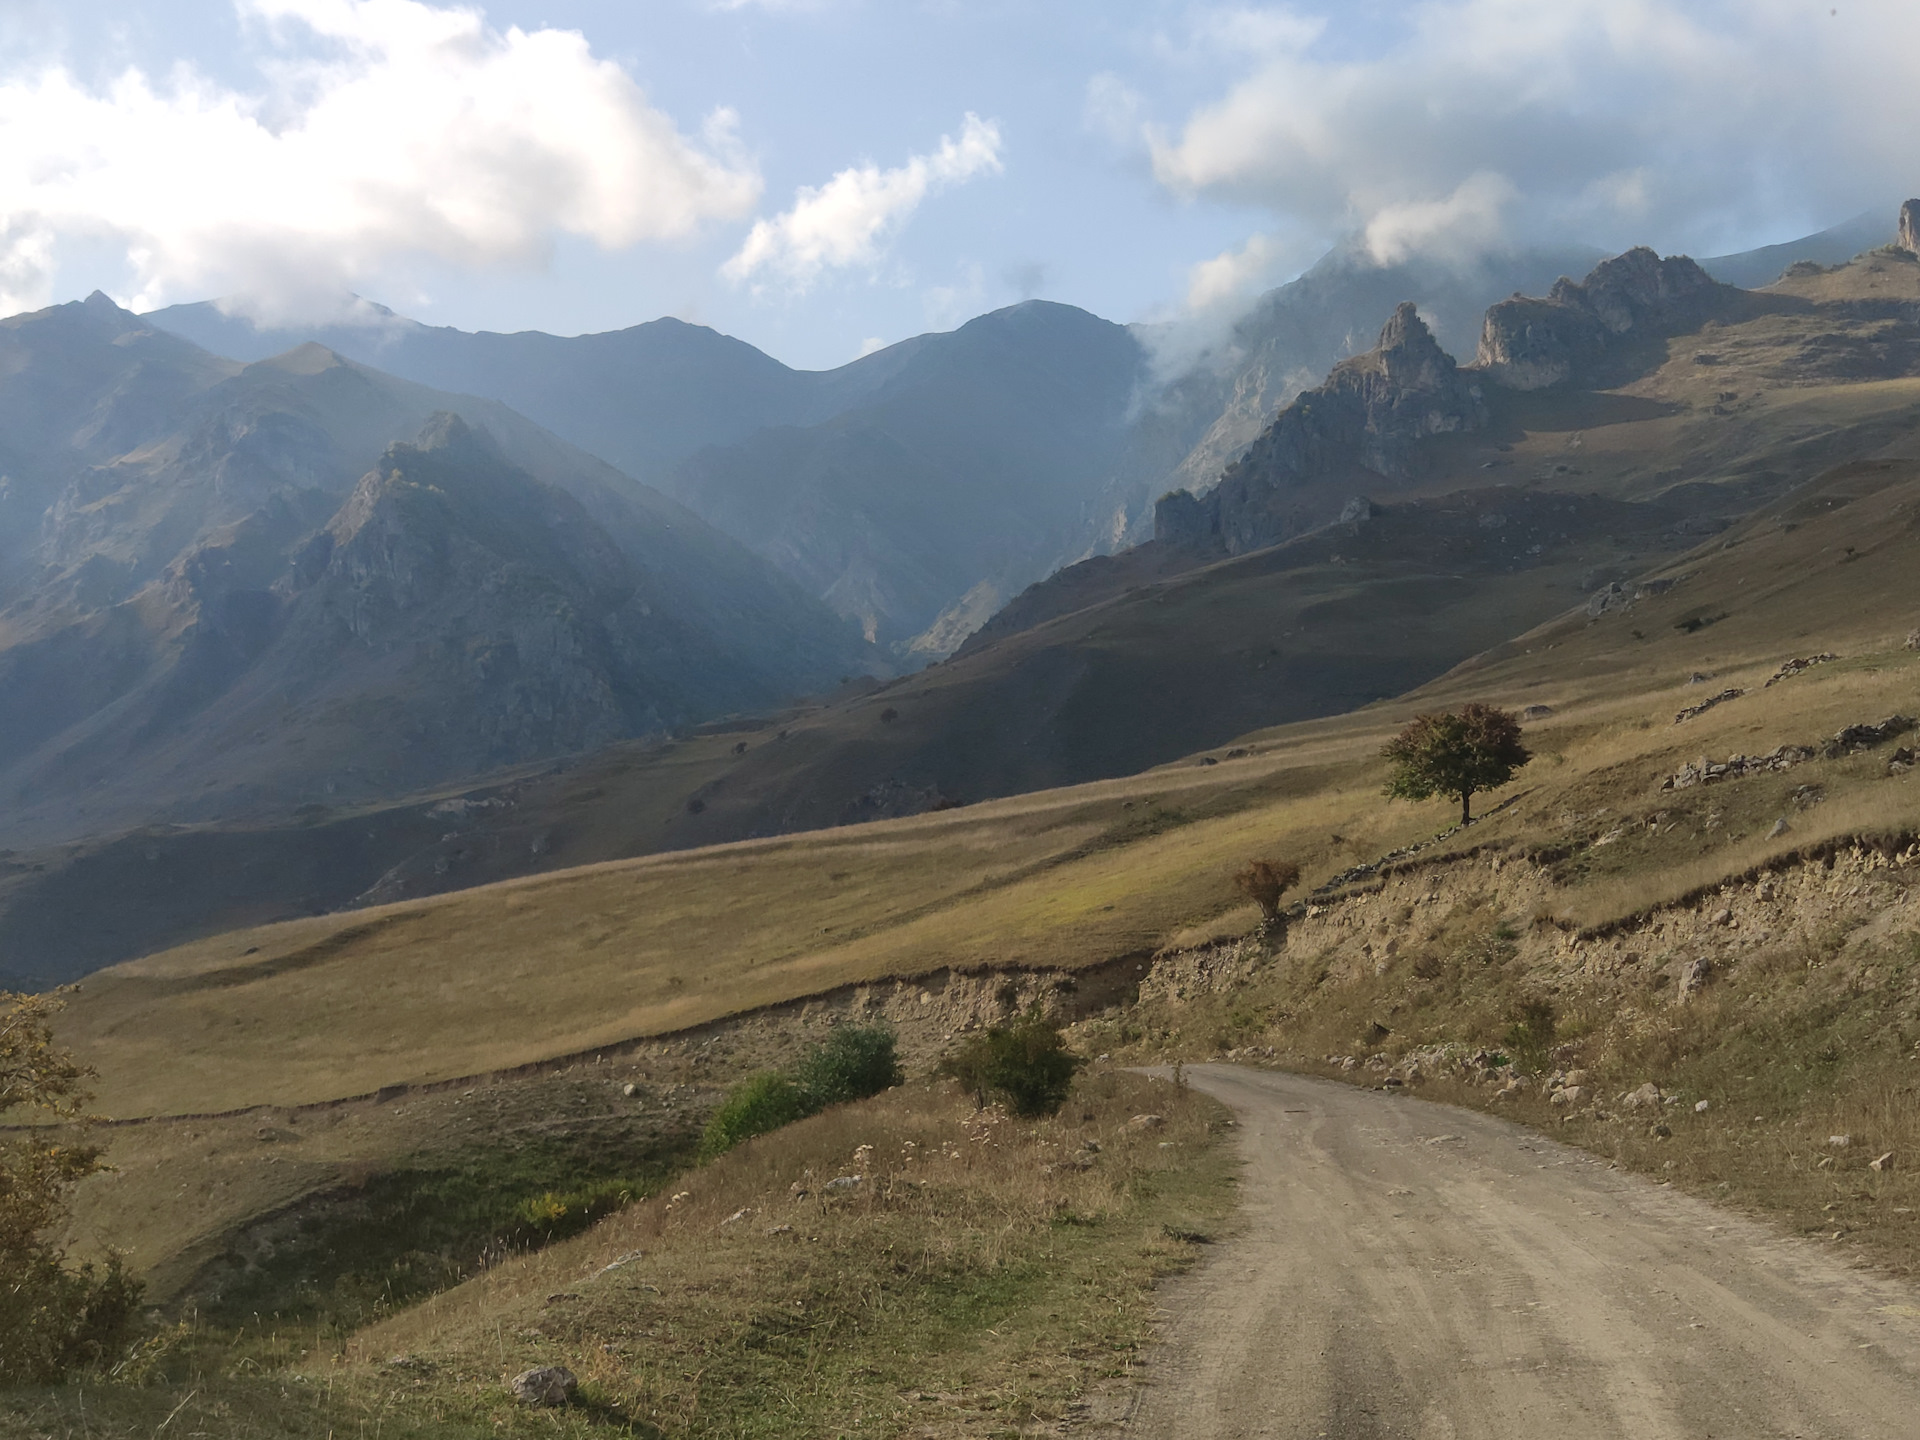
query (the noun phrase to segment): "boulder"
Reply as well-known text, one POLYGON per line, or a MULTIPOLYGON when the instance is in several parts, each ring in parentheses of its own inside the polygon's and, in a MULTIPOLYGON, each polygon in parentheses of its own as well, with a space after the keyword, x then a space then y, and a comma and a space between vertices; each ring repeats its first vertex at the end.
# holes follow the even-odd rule
POLYGON ((565 1406, 572 1403, 577 1393, 577 1379, 571 1371, 562 1366, 549 1366, 527 1370, 513 1378, 509 1387, 514 1397, 522 1403, 530 1406, 546 1408, 565 1406))
POLYGON ((1621 1096, 1619 1102, 1626 1109, 1635 1110, 1660 1107, 1663 1100, 1662 1092, 1653 1082, 1646 1082, 1640 1087, 1621 1096))
POLYGON ((1897 247, 1920 257, 1920 199, 1909 199, 1901 206, 1895 243, 1897 247))

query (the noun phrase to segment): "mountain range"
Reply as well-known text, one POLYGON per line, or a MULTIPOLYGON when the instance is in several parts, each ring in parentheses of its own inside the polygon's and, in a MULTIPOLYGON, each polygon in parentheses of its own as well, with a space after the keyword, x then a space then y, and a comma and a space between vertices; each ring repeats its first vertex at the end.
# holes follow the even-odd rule
MULTIPOLYGON (((1836 266, 1805 257, 1762 293, 1727 285, 1693 262, 1632 251, 1526 298, 1492 295, 1476 327, 1459 313, 1513 270, 1371 266, 1349 246, 1167 376, 1172 338, 1035 301, 821 374, 790 371, 741 343, 673 320, 580 340, 431 331, 390 316, 328 337, 387 346, 385 354, 603 423, 602 443, 685 497, 685 505, 494 399, 393 376, 311 339, 258 360, 244 350, 276 340, 208 306, 136 318, 100 296, 0 324, 0 791, 11 799, 0 883, 0 951, 16 976, 55 978, 222 924, 402 897, 565 864, 894 815, 1137 770, 1194 754, 1262 725, 1332 713, 1401 691, 1570 606, 1593 603, 1825 468, 1868 453, 1912 418, 1905 391, 1881 383, 1915 368, 1914 266, 1895 249, 1836 266), (1398 289, 1377 340, 1362 347, 1334 322, 1398 289), (1233 454, 1211 483, 1165 491, 1212 446, 1233 454), (222 357, 164 328, 163 320, 243 354, 222 357), (1224 439, 1285 397, 1247 445, 1224 439), (1304 385, 1297 356, 1326 358, 1325 379, 1304 385)), ((1544 276, 1566 256, 1508 257, 1544 276)))

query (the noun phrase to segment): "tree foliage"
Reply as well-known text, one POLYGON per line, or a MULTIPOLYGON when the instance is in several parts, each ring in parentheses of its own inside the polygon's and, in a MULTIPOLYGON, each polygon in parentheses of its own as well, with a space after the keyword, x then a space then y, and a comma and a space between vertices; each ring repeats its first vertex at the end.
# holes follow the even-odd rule
POLYGON ((1073 1079, 1086 1060, 1068 1049, 1056 1025, 1035 1010, 1010 1027, 994 1027, 969 1038, 942 1067, 972 1093, 982 1106, 992 1097, 1002 1098, 1014 1114, 1030 1118, 1055 1114, 1067 1098, 1073 1079))
POLYGON ((1237 887, 1259 906, 1265 923, 1270 927, 1280 924, 1283 918, 1279 899, 1287 890, 1298 884, 1301 874, 1299 865, 1284 860, 1256 859, 1234 877, 1237 887))
POLYGON ((57 997, 0 993, 0 1116, 37 1123, 0 1137, 0 1384, 51 1382, 76 1366, 97 1361, 123 1343, 139 1299, 139 1285, 126 1277, 116 1257, 102 1265, 69 1266, 55 1235, 67 1216, 72 1187, 103 1168, 98 1149, 84 1143, 87 1070, 54 1042, 50 1019, 62 1003, 57 997))
POLYGON ((1439 795, 1460 797, 1463 824, 1471 822, 1471 795, 1506 784, 1532 757, 1521 741, 1520 719, 1506 709, 1472 701, 1456 712, 1420 714, 1382 750, 1393 770, 1385 792, 1391 797, 1423 800, 1439 795))

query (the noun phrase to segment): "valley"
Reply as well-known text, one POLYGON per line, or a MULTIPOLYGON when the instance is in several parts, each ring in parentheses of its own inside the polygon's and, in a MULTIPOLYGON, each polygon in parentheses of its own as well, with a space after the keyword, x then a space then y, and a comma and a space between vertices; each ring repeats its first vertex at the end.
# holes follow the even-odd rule
MULTIPOLYGON (((1152 1316, 1156 1282, 1214 1317, 1249 1228, 1338 1207, 1272 1166, 1234 1181, 1236 1132, 1310 1166, 1392 1135, 1423 1236, 1392 1263, 1425 1265, 1493 1182, 1413 1150, 1444 1117, 1517 1177, 1496 1185, 1504 1223, 1537 1251, 1574 1242, 1528 1217, 1568 1199, 1610 1210, 1594 1251, 1624 1256, 1735 1211, 1682 1298, 1699 1309, 1771 1243, 1825 1286, 1868 1293, 1901 1336, 1920 1247, 1920 1135, 1909 1102, 1919 1029, 1920 727, 1920 255, 1889 246, 1737 291, 1685 262, 1633 251, 1547 297, 1495 305, 1475 364, 1456 364, 1413 307, 1280 411, 1210 489, 1164 498, 1154 539, 1085 559, 1049 540, 1031 584, 932 664, 901 674, 886 646, 939 615, 932 590, 897 630, 851 624, 830 577, 725 530, 787 523, 750 487, 721 525, 725 467, 768 445, 815 505, 833 441, 777 427, 697 455, 708 508, 660 496, 486 401, 317 470, 310 512, 256 551, 216 485, 201 503, 199 569, 165 572, 140 526, 105 612, 158 616, 169 585, 228 563, 283 609, 192 741, 166 740, 131 685, 62 750, 23 749, 21 838, 0 878, 0 942, 19 976, 74 981, 55 1032, 89 1067, 110 1170, 81 1184, 69 1241, 78 1256, 120 1247, 167 1322, 131 1382, 86 1391, 89 1434, 149 1433, 182 1414, 213 1435, 315 1435, 374 1420, 397 1433, 968 1434, 1109 1427, 1205 1406, 1218 1338, 1167 1386, 1152 1316), (874 1022, 896 1035, 907 1082, 696 1162, 698 1132, 731 1086, 874 1022), (1473 701, 1516 711, 1533 760, 1456 828, 1457 805, 1386 800, 1382 745, 1415 715, 1473 701), (432 699, 447 733, 521 737, 406 772, 403 746, 355 789, 242 742, 300 671, 315 688, 294 738, 409 733, 368 719, 432 699), (958 1046, 1030 1012, 1050 1015, 1087 1065, 1057 1117, 1031 1121, 976 1107, 943 1070, 958 1046), (528 729, 498 696, 572 694, 549 678, 467 690, 432 667, 509 631, 608 708, 573 734, 528 729), (153 788, 57 836, 31 785, 123 751, 153 788), (1265 923, 1233 877, 1262 856, 1301 867, 1281 923, 1265 923), (550 1414, 513 1403, 504 1382, 549 1363, 578 1373, 580 1402, 550 1414), (163 790, 214 772, 286 794, 200 810, 163 790), (411 539, 430 525, 440 555, 485 554, 416 604, 411 539), (299 639, 305 614, 346 614, 338 664, 299 639), (1562 1175, 1533 1178, 1516 1123, 1551 1134, 1562 1175), (739 647, 725 665, 693 665, 704 623, 739 647), (541 1204, 580 1223, 533 1238, 514 1226, 541 1204), (457 1233, 410 1229, 439 1202, 463 1217, 457 1233), (625 1198, 588 1215, 591 1186, 625 1198)), ((416 393, 319 349, 241 369, 202 352, 153 367, 173 386, 348 384, 416 393)), ((1513 1312, 1477 1355, 1615 1353, 1623 1341, 1513 1312)), ((1845 1372, 1885 1433, 1911 1380, 1876 1330, 1845 1372)), ((66 1434, 80 1423, 80 1392, 59 1386, 0 1405, 0 1434, 66 1434)), ((66 635, 85 574, 21 591, 8 623, 66 635)), ((1340 1374, 1311 1376, 1316 1420, 1416 1405, 1340 1374)), ((1415 1382, 1439 1372, 1375 1310, 1369 1343, 1415 1382)), ((1769 1368, 1766 1345, 1714 1338, 1687 1366, 1769 1368)), ((1281 1291, 1332 1283, 1284 1244, 1259 1253, 1281 1291)), ((93 463, 113 475, 159 456, 115 435, 93 463)), ((1768 1289, 1753 1332, 1809 1320, 1768 1289)), ((1832 1385, 1798 1389, 1777 1411, 1819 1417, 1832 1385)), ((1415 1284, 1421 1305, 1485 1305, 1415 1284)), ((1606 1292, 1616 1326, 1641 1297, 1606 1292)), ((1187 456, 1214 425, 1177 428, 1187 456)))

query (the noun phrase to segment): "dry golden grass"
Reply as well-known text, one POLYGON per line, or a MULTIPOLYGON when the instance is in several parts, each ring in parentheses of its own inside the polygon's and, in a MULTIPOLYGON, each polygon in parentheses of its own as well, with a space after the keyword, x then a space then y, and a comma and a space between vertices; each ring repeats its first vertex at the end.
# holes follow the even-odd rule
POLYGON ((1101 1380, 1122 1373, 1148 1332, 1153 1279, 1192 1260, 1229 1208, 1231 1161, 1219 1138, 1225 1113, 1211 1100, 1166 1082, 1106 1069, 1083 1076, 1059 1118, 1029 1123, 974 1109, 950 1087, 914 1084, 767 1135, 688 1175, 670 1198, 638 1203, 576 1239, 502 1266, 356 1337, 344 1352, 260 1378, 254 1365, 274 1359, 270 1345, 235 1373, 170 1373, 150 1384, 22 1394, 0 1411, 0 1435, 79 1435, 102 1437, 148 1435, 171 1413, 182 1432, 254 1439, 362 1432, 403 1435, 660 1433, 689 1436, 988 1435, 1061 1420, 1101 1380), (520 1369, 564 1363, 583 1380, 582 1406, 562 1413, 531 1413, 509 1400, 504 1383, 520 1369), (837 1192, 822 1188, 841 1174, 863 1178, 837 1192), (1128 1124, 1149 1111, 1159 1124, 1128 1124))

